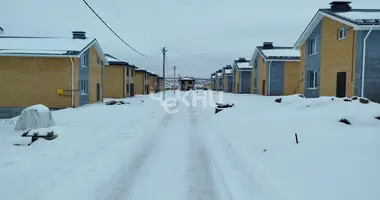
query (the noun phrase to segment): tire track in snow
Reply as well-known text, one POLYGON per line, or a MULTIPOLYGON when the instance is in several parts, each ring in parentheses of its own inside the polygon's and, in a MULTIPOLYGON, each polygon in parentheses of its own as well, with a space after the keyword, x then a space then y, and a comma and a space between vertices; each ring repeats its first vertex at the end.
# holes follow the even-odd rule
POLYGON ((215 162, 215 160, 208 150, 202 138, 202 134, 198 125, 198 121, 194 107, 189 107, 188 111, 190 115, 190 125, 189 142, 190 142, 188 171, 189 181, 189 189, 187 199, 190 200, 220 200, 225 199, 232 200, 232 197, 215 162), (218 187, 218 183, 221 185, 218 187), (225 193, 224 195, 220 193, 225 193))
POLYGON ((151 131, 149 135, 149 139, 141 145, 142 149, 137 149, 136 154, 131 157, 114 175, 112 178, 103 185, 107 186, 112 188, 104 194, 107 196, 98 198, 96 199, 113 200, 125 200, 130 199, 132 190, 137 178, 141 175, 145 164, 149 158, 151 154, 156 147, 160 141, 161 135, 156 132, 156 130, 163 130, 172 120, 174 114, 167 113, 158 123, 151 131), (157 129, 157 128, 162 126, 162 129, 157 129))

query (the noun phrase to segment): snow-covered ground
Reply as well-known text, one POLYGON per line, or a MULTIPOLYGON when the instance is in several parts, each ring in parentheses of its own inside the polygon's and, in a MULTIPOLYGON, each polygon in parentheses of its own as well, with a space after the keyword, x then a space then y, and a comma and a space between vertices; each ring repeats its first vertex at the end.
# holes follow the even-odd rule
MULTIPOLYGON (((348 102, 335 98, 332 102, 331 97, 315 99, 303 99, 296 96, 284 97, 281 104, 273 102, 276 97, 267 97, 218 93, 223 94, 224 102, 235 104, 214 115, 214 107, 209 105, 205 106, 200 102, 196 105, 188 106, 181 102, 176 113, 166 113, 159 102, 147 96, 138 96, 127 100, 131 104, 110 106, 98 104, 53 112, 58 138, 52 141, 40 140, 28 147, 16 147, 12 143, 28 143, 28 140, 20 137, 20 132, 12 131, 16 119, 8 120, 0 120, 0 199, 79 200, 114 200, 118 199, 147 200, 157 199, 180 200, 200 199, 209 200, 250 200, 254 199, 275 200, 318 200, 323 199, 342 200, 359 199, 374 200, 380 198, 380 121, 373 117, 380 116, 380 105, 375 103, 361 104, 356 101, 348 102), (338 122, 342 118, 348 119, 353 125, 342 124, 338 122), (299 144, 295 143, 294 133, 298 134, 299 144)), ((200 91, 192 95, 202 95, 206 91, 200 91)), ((167 92, 169 96, 173 96, 172 92, 167 92)))

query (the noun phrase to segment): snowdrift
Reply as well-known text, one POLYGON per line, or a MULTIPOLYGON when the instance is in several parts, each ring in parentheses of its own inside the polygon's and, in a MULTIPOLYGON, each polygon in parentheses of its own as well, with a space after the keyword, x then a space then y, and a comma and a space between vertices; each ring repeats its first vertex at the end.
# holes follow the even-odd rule
POLYGON ((243 96, 231 94, 224 94, 225 101, 233 101, 236 106, 232 109, 227 109, 210 119, 209 132, 214 134, 214 139, 225 138, 226 145, 235 155, 240 156, 253 171, 253 184, 257 184, 258 189, 255 193, 256 197, 260 199, 318 200, 323 199, 345 200, 366 199, 377 200, 380 196, 379 186, 380 180, 380 120, 376 119, 380 114, 380 104, 372 102, 363 105, 358 99, 344 102, 344 98, 326 97, 311 99, 301 97, 297 95, 277 97, 267 97, 251 95, 243 96), (338 122, 344 118, 348 120, 353 124, 349 125, 338 122), (276 98, 282 98, 282 103, 275 103, 276 98), (300 143, 296 144, 295 137, 296 132, 300 143))

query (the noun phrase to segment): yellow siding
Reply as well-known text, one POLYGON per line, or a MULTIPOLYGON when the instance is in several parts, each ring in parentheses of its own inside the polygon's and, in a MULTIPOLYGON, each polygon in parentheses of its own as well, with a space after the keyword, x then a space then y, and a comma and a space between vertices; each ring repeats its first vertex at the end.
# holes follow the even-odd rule
POLYGON ((254 92, 254 88, 253 84, 254 84, 253 80, 254 76, 254 72, 255 70, 254 69, 254 65, 252 65, 252 70, 250 79, 251 81, 250 89, 250 93, 253 94, 254 92))
POLYGON ((262 56, 260 56, 260 58, 258 62, 258 67, 259 71, 258 78, 258 93, 261 95, 266 95, 266 88, 268 83, 267 82, 266 78, 267 74, 266 63, 262 56), (265 87, 263 92, 263 82, 265 79, 265 87))
POLYGON ((286 61, 284 64, 284 95, 289 95, 299 93, 299 89, 300 73, 300 63, 298 62, 292 62, 286 61))
POLYGON ((100 101, 103 102, 102 95, 102 86, 101 88, 102 82, 102 69, 101 58, 94 47, 91 47, 90 50, 89 65, 90 63, 89 74, 89 90, 90 95, 89 100, 90 98, 90 103, 96 103, 97 101, 97 84, 100 84, 100 91, 99 97, 100 95, 100 101), (99 61, 99 63, 97 63, 97 58, 99 61))
MULTIPOLYGON (((0 81, 1 79, 0 90, 1 97, 0 100, 0 107, 24 107, 36 104, 43 104, 52 108, 62 108, 71 107, 71 80, 71 62, 69 58, 55 58, 33 57, 20 57, 0 56, 0 81), (58 96, 56 90, 60 88, 65 89, 64 96, 58 96)), ((75 68, 76 74, 74 84, 75 82, 75 89, 78 90, 78 74, 79 70, 78 66, 79 60, 77 58, 73 59, 76 66, 75 68)), ((77 106, 79 101, 78 95, 78 91, 75 91, 76 97, 77 106)))
POLYGON ((144 77, 145 73, 143 72, 135 71, 134 81, 135 93, 138 94, 144 94, 144 85, 145 87, 144 77))
POLYGON ((337 72, 346 72, 346 96, 354 96, 354 68, 355 36, 355 32, 352 28, 333 20, 329 18, 323 17, 322 36, 321 58, 320 87, 320 92, 321 96, 336 96, 336 92, 337 72), (337 30, 344 27, 349 28, 348 34, 346 39, 340 40, 337 39, 337 30))
POLYGON ((121 98, 125 97, 124 86, 125 78, 124 73, 124 66, 122 65, 110 65, 105 67, 104 82, 105 91, 104 92, 104 96, 107 98, 121 98))
POLYGON ((225 76, 223 77, 223 81, 224 89, 223 89, 226 93, 227 91, 227 76, 225 76))

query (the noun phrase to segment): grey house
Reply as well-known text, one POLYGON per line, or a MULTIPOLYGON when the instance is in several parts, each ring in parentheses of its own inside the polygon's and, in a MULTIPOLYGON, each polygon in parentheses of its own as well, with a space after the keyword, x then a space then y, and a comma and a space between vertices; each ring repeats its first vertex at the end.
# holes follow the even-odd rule
POLYGON ((224 92, 228 92, 231 93, 233 88, 233 78, 232 67, 231 65, 227 65, 227 66, 223 68, 223 73, 222 71, 223 79, 223 90, 224 92))
POLYGON ((264 42, 262 46, 257 46, 251 58, 250 63, 253 67, 253 78, 252 85, 254 94, 269 95, 267 96, 275 95, 286 95, 298 93, 299 84, 300 64, 300 51, 292 48, 293 47, 283 47, 273 46, 273 42, 264 42))
POLYGON ((233 86, 232 92, 237 93, 247 94, 251 93, 251 80, 252 66, 250 65, 250 61, 245 59, 246 58, 239 58, 238 60, 234 60, 232 66, 233 80, 232 78, 233 86))
POLYGON ((319 9, 297 41, 294 48, 302 50, 301 55, 301 63, 304 63, 304 74, 302 78, 302 82, 304 89, 304 93, 306 97, 332 96, 342 97, 347 96, 363 96, 368 98, 373 101, 380 102, 380 26, 380 9, 359 9, 351 8, 350 2, 342 2, 337 1, 331 2, 329 8, 319 9))

